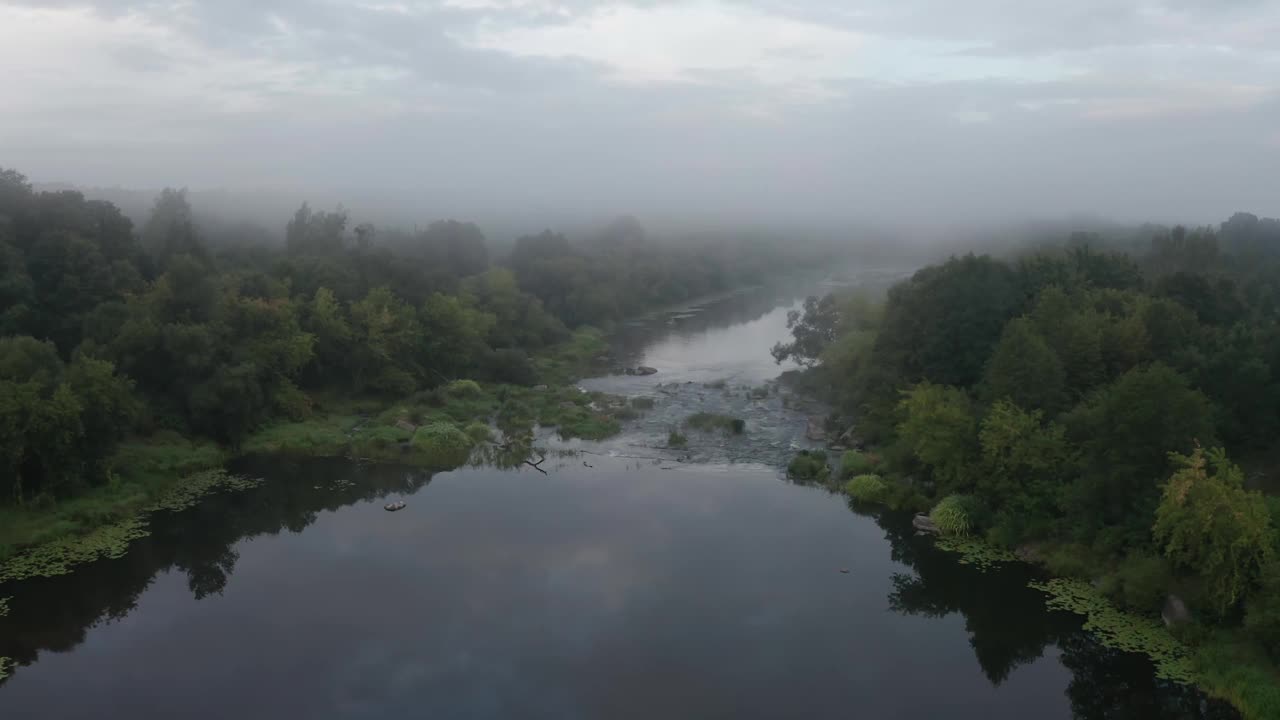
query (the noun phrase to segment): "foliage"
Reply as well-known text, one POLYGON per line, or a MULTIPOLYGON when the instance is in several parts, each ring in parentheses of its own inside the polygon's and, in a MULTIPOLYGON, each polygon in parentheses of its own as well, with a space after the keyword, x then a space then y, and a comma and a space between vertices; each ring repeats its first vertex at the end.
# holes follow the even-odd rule
POLYGON ((1225 699, 1238 709, 1246 720, 1267 720, 1280 716, 1280 688, 1275 681, 1280 670, 1270 659, 1262 655, 1251 638, 1240 634, 1219 630, 1197 648, 1192 660, 1196 681, 1211 695, 1225 699))
POLYGON ((787 476, 793 480, 806 481, 825 481, 831 473, 826 452, 819 450, 802 450, 788 463, 787 476))
POLYGON ((848 481, 844 487, 845 492, 857 501, 870 503, 882 500, 887 491, 887 486, 885 482, 880 476, 872 474, 856 475, 848 481))
POLYGON ((1050 413, 1060 408, 1066 396, 1066 375, 1059 358, 1040 335, 1032 322, 1025 318, 1017 318, 1007 324, 985 368, 985 395, 996 400, 1007 400, 1021 407, 1042 409, 1050 413))
POLYGON ((667 446, 670 448, 682 448, 687 447, 688 441, 687 437, 683 435, 673 428, 668 435, 667 446))
POLYGON ((942 499, 930 512, 929 517, 945 535, 963 537, 968 536, 975 528, 975 503, 971 497, 953 494, 942 499))
POLYGON ((1154 662, 1158 678, 1184 684, 1197 682, 1187 647, 1179 641, 1159 622, 1146 617, 1119 611, 1102 594, 1087 583, 1078 580, 1054 579, 1043 582, 1033 581, 1030 586, 1048 595, 1047 605, 1051 609, 1072 612, 1086 617, 1084 628, 1095 636, 1105 646, 1119 650, 1144 654, 1154 662))
POLYGON ((1179 468, 1166 484, 1153 531, 1168 558, 1177 564, 1194 570, 1207 585, 1207 595, 1219 613, 1224 613, 1237 604, 1251 589, 1272 556, 1270 514, 1260 493, 1243 490, 1243 475, 1237 466, 1229 462, 1221 449, 1206 451, 1198 447, 1190 456, 1174 455, 1179 468))
POLYGON ((794 338, 788 343, 778 343, 770 351, 778 364, 790 359, 799 364, 811 367, 817 362, 828 345, 835 339, 837 327, 840 321, 840 310, 838 298, 834 295, 828 295, 821 298, 814 296, 807 297, 803 304, 803 310, 789 310, 787 320, 787 326, 794 338))
POLYGON ((1007 400, 999 400, 989 409, 979 431, 981 462, 973 493, 996 513, 996 527, 1005 544, 1014 544, 1030 537, 1047 534, 1058 511, 1058 499, 1070 479, 1076 460, 1062 427, 1056 424, 1044 425, 1041 411, 1028 412, 1007 400))
POLYGON ((958 562, 963 565, 968 565, 982 572, 990 570, 1000 565, 1018 561, 1017 556, 1010 551, 976 539, 958 535, 947 535, 938 538, 935 542, 935 547, 959 555, 958 562))
POLYGON ((1136 551, 1123 559, 1115 571, 1102 578, 1099 588, 1103 593, 1122 606, 1139 613, 1148 614, 1157 612, 1161 609, 1174 582, 1174 578, 1168 563, 1164 558, 1136 551))
POLYGON ((905 392, 899 406, 903 419, 896 428, 901 440, 932 473, 940 487, 948 491, 967 490, 972 484, 972 464, 976 451, 976 426, 970 401, 963 391, 956 388, 940 386, 924 382, 905 392))
POLYGON ((855 476, 870 474, 874 471, 879 463, 876 456, 856 450, 848 450, 841 455, 840 474, 842 478, 851 478, 855 476))
POLYGON ((418 428, 410 440, 413 450, 431 466, 444 469, 457 467, 465 464, 475 443, 466 433, 450 422, 436 422, 418 428))
POLYGON ((1273 560, 1263 569, 1258 587, 1247 600, 1244 627, 1248 633, 1273 660, 1280 661, 1280 564, 1273 560))
POLYGON ((1081 448, 1085 476, 1073 491, 1081 513, 1123 528, 1132 542, 1146 536, 1159 493, 1157 479, 1166 475, 1170 467, 1169 452, 1189 452, 1197 441, 1208 442, 1213 436, 1212 410, 1208 399, 1171 368, 1158 363, 1147 367, 1130 370, 1111 385, 1098 391, 1064 418, 1068 437, 1081 448))

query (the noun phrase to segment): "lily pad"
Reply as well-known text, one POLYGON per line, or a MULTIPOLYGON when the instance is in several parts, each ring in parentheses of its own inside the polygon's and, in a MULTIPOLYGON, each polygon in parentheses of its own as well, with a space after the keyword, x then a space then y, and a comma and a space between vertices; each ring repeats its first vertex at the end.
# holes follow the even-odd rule
POLYGON ((1144 654, 1152 660, 1159 678, 1183 684, 1194 684, 1196 680, 1188 648, 1156 620, 1117 609, 1106 597, 1088 583, 1079 580, 1063 579, 1052 579, 1044 582, 1034 581, 1028 585, 1048 595, 1047 606, 1052 609, 1069 611, 1086 617, 1084 629, 1092 633, 1104 646, 1119 650, 1144 654))

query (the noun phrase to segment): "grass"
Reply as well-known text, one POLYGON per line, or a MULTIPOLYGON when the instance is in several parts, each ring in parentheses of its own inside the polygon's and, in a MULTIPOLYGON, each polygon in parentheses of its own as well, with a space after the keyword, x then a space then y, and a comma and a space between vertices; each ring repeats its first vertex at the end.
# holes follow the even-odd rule
POLYGON ((879 463, 878 457, 855 450, 848 450, 841 457, 841 477, 850 478, 861 475, 874 473, 879 463))
POLYGON ((594 328, 584 327, 575 331, 570 339, 543 352, 533 359, 534 371, 541 382, 548 385, 564 385, 571 384, 590 370, 596 358, 608 350, 608 344, 602 332, 594 328))
MULTIPOLYGON (((67 527, 58 537, 33 537, 9 547, 10 551, 0 563, 0 583, 38 577, 50 577, 69 573, 76 565, 104 558, 120 558, 132 541, 147 535, 147 514, 164 510, 175 511, 193 506, 205 495, 223 489, 244 489, 253 485, 253 481, 229 475, 220 470, 207 470, 199 473, 176 479, 163 491, 153 494, 134 491, 128 495, 129 503, 112 505, 114 516, 95 516, 72 529, 67 527)), ((32 516, 32 520, 41 520, 41 516, 32 516)))
POLYGON ((878 502, 883 499, 888 489, 886 483, 880 476, 872 474, 865 474, 855 476, 847 482, 844 489, 846 493, 856 500, 862 502, 878 502))
POLYGON ((254 433, 242 446, 242 451, 248 453, 277 453, 322 456, 341 454, 349 444, 351 431, 360 421, 359 417, 352 415, 317 416, 304 421, 275 424, 254 433))
POLYGON ((967 497, 959 495, 950 495, 938 503, 929 514, 930 518, 945 535, 960 537, 967 537, 973 528, 971 513, 969 507, 970 503, 967 497))
POLYGON ((1257 645, 1239 631, 1220 630, 1210 635, 1195 651, 1190 660, 1198 685, 1211 695, 1229 702, 1240 711, 1246 720, 1262 720, 1280 717, 1280 668, 1260 651, 1257 645))
POLYGON ((698 412, 688 417, 685 422, 687 426, 693 429, 706 432, 720 430, 734 434, 742 434, 745 430, 745 420, 722 414, 703 412, 698 412))
POLYGON ((220 467, 225 461, 228 453, 212 443, 190 442, 173 433, 160 433, 148 439, 133 439, 121 445, 108 462, 110 482, 69 499, 0 507, 0 563, 24 549, 89 536, 98 529, 126 521, 154 504, 189 476, 200 471, 220 467))

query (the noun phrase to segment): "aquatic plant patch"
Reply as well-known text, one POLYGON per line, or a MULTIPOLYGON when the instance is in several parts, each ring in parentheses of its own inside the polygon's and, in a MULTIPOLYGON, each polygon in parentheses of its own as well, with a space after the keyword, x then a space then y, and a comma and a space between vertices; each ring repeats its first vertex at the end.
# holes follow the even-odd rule
POLYGON ((935 541, 935 547, 959 555, 958 563, 971 566, 983 572, 987 571, 998 565, 1018 561, 1017 556, 1012 552, 981 541, 962 537, 950 536, 942 536, 935 541))
POLYGON ((1184 684, 1194 684, 1196 680, 1188 648, 1156 620, 1117 609, 1109 600, 1087 582, 1070 579, 1053 579, 1045 581, 1032 581, 1028 585, 1048 595, 1047 606, 1051 609, 1069 611, 1086 617, 1084 629, 1094 635, 1104 646, 1119 650, 1144 654, 1152 660, 1159 678, 1184 684))

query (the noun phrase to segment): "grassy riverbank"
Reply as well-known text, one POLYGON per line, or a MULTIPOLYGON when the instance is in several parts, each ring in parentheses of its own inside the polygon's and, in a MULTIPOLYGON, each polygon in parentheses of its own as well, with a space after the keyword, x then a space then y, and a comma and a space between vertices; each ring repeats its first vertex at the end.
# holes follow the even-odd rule
POLYGON ((601 439, 620 432, 620 421, 636 413, 622 398, 582 392, 572 385, 608 347, 601 332, 587 329, 533 359, 543 384, 532 387, 457 381, 404 398, 316 396, 311 417, 300 421, 271 423, 253 432, 235 449, 165 431, 122 443, 109 461, 110 482, 75 497, 59 500, 44 498, 21 505, 0 507, 0 565, 41 548, 91 538, 95 533, 128 522, 189 485, 204 471, 219 468, 237 454, 278 453, 384 460, 442 470, 464 465, 474 448, 502 438, 514 463, 527 458, 535 426, 554 428, 563 438, 601 439))

